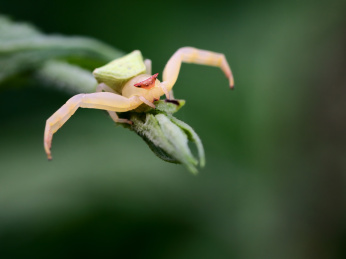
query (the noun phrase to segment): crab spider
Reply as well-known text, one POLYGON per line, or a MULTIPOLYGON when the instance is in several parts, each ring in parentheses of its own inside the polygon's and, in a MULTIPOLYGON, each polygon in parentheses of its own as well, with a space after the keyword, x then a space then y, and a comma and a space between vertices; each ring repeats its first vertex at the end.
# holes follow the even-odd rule
POLYGON ((124 112, 134 110, 144 103, 155 109, 154 101, 159 99, 164 94, 168 100, 172 89, 177 79, 182 62, 200 64, 220 67, 228 79, 230 88, 233 89, 234 85, 233 75, 224 55, 222 54, 190 47, 184 47, 177 50, 169 60, 164 68, 162 82, 157 79, 158 74, 151 75, 151 60, 142 61, 140 52, 136 51, 122 58, 118 59, 99 69, 95 69, 94 73, 95 77, 100 84, 98 85, 95 93, 83 94, 77 94, 71 98, 47 120, 44 135, 44 145, 45 151, 49 160, 52 158, 50 149, 53 135, 76 111, 80 107, 106 110, 115 122, 132 124, 132 122, 125 119, 120 119, 115 112, 124 112), (118 79, 114 79, 114 63, 119 70, 124 71, 124 65, 130 71, 129 63, 133 57, 129 58, 130 55, 140 55, 141 63, 136 62, 136 66, 143 66, 143 71, 136 75, 123 78, 118 74, 118 79), (107 67, 108 71, 101 70, 107 67), (115 85, 115 80, 118 80, 115 85))

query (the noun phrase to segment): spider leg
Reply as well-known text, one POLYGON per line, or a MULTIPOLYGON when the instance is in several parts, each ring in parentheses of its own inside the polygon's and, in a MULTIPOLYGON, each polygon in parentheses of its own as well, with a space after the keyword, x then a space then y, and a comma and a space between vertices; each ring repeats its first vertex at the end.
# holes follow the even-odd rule
POLYGON ((143 96, 139 96, 139 99, 146 104, 151 107, 155 109, 156 107, 156 106, 144 97, 143 96))
POLYGON ((171 98, 172 94, 171 96, 172 91, 168 91, 168 90, 165 84, 161 83, 160 82, 160 86, 162 90, 166 97, 166 99, 171 99, 171 98))
MULTIPOLYGON (((103 83, 101 84, 99 84, 96 88, 96 92, 102 92, 103 89, 106 92, 117 93, 114 90, 107 85, 103 83)), ((143 102, 148 105, 152 107, 153 108, 155 108, 155 105, 148 100, 143 97, 145 96, 141 96, 137 97, 143 102)), ((128 120, 125 120, 131 123, 129 124, 132 124, 132 122, 128 120)), ((108 111, 110 113, 114 113, 116 112, 108 111)), ((118 120, 122 120, 124 119, 120 119, 118 120)), ((120 121, 116 121, 114 122, 118 122, 120 121)), ((150 59, 145 59, 148 60, 150 59)), ((111 116, 113 119, 112 115, 111 116)))
POLYGON ((172 88, 169 93, 169 97, 172 99, 174 99, 174 96, 172 88))
MULTIPOLYGON (((107 110, 108 113, 114 122, 119 123, 126 123, 131 124, 133 123, 129 120, 125 119, 120 119, 116 113, 117 112, 107 110)), ((116 92, 110 87, 103 83, 102 83, 98 85, 96 89, 96 92, 101 92, 103 91, 112 93, 116 94, 116 92)))
POLYGON ((146 59, 145 58, 144 63, 146 67, 146 73, 150 75, 152 74, 152 61, 150 59, 146 59))
POLYGON ((228 63, 224 55, 220 53, 211 52, 211 51, 202 50, 190 47, 183 47, 176 51, 167 63, 163 72, 163 80, 162 84, 170 91, 177 80, 181 65, 182 62, 199 64, 220 67, 226 76, 229 80, 229 84, 232 89, 234 86, 234 81, 232 73, 228 63))
POLYGON ((97 92, 99 93, 81 94, 76 95, 71 98, 58 110, 46 121, 45 133, 44 134, 44 146, 48 159, 52 159, 50 150, 53 134, 72 116, 79 107, 86 108, 90 108, 107 110, 117 112, 123 112, 128 111, 134 109, 140 105, 143 102, 136 96, 129 98, 116 94, 107 92, 97 92))

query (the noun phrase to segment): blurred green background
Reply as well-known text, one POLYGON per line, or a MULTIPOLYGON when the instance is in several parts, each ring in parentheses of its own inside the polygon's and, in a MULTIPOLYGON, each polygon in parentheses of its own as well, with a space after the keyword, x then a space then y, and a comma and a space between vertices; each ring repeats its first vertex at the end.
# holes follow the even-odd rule
POLYGON ((20 21, 32 22, 44 32, 93 37, 127 52, 138 49, 153 61, 153 72, 161 73, 169 57, 181 46, 190 46, 225 53, 235 76, 236 90, 231 92, 221 71, 216 68, 184 64, 174 89, 176 98, 186 99, 186 105, 176 116, 192 126, 202 139, 206 152, 207 163, 198 176, 193 176, 182 166, 166 163, 158 159, 141 139, 133 133, 115 125, 101 110, 80 109, 54 137, 52 162, 48 163, 43 148, 43 133, 46 119, 71 97, 47 85, 27 84, 0 85, 0 258, 77 258, 82 257, 109 258, 346 258, 346 153, 345 149, 346 117, 346 4, 344 0, 320 1, 189 1, 76 1, 72 0, 46 1, 1 0, 0 12, 20 21))

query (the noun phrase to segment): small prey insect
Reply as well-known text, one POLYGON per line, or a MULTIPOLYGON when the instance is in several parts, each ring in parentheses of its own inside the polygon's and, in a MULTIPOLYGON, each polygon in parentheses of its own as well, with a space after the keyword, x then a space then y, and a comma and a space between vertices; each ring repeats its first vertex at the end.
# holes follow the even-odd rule
POLYGON ((184 47, 177 50, 169 60, 166 65, 163 72, 162 83, 157 79, 158 74, 151 75, 151 61, 147 59, 143 62, 142 54, 137 50, 125 56, 115 60, 100 68, 95 69, 93 73, 98 83, 95 93, 81 94, 77 94, 71 98, 47 120, 44 135, 44 146, 48 159, 52 159, 51 152, 51 146, 53 134, 74 114, 79 107, 86 108, 90 108, 106 110, 115 122, 133 124, 129 120, 119 118, 116 112, 124 112, 134 110, 144 103, 155 109, 154 101, 159 100, 161 96, 165 95, 167 99, 170 99, 170 93, 174 85, 177 80, 182 62, 199 64, 220 67, 228 79, 230 88, 233 89, 234 83, 232 72, 224 55, 222 54, 190 47, 184 47))

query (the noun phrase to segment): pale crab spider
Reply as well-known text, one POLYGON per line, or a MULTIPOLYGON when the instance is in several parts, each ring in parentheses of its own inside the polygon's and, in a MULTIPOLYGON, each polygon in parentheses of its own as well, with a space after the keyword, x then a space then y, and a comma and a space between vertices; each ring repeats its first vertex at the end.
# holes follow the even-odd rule
MULTIPOLYGON (((224 55, 222 54, 190 47, 184 47, 177 50, 169 60, 164 68, 162 82, 157 79, 158 74, 151 75, 151 60, 142 61, 144 68, 143 73, 130 78, 119 87, 115 88, 111 86, 111 79, 105 80, 98 80, 99 84, 95 93, 83 94, 77 94, 71 98, 46 121, 44 137, 44 146, 48 159, 52 158, 50 149, 53 135, 75 112, 79 107, 86 108, 90 108, 106 110, 115 122, 126 123, 133 123, 128 120, 119 118, 116 113, 129 111, 135 109, 144 103, 155 109, 154 101, 159 99, 163 94, 169 100, 171 90, 177 80, 182 62, 200 64, 220 67, 229 80, 229 85, 232 90, 234 84, 233 75, 224 55)), ((97 80, 98 69, 95 69, 94 74, 97 80)), ((141 53, 137 50, 136 54, 141 53)))

